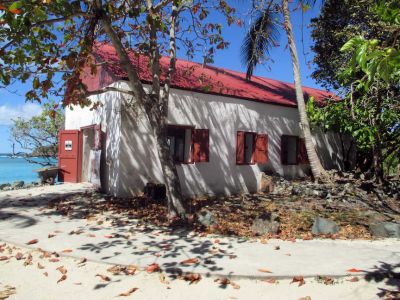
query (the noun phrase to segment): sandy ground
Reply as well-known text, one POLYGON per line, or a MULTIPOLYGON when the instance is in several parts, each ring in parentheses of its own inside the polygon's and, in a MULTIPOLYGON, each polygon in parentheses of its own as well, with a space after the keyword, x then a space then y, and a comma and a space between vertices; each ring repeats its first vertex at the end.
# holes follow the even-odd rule
MULTIPOLYGON (((266 243, 254 240, 242 240, 220 237, 216 244, 216 237, 183 236, 137 226, 136 221, 129 219, 122 225, 114 221, 124 221, 121 215, 115 216, 106 214, 93 218, 82 218, 73 214, 67 217, 47 208, 46 203, 53 198, 68 195, 75 197, 91 189, 91 185, 71 184, 0 193, 0 299, 112 299, 116 298, 149 299, 360 299, 400 299, 400 292, 389 294, 389 291, 400 291, 400 240, 364 241, 341 241, 323 240, 289 242, 270 240, 266 243), (192 283, 163 272, 178 268, 182 271, 214 275, 210 277, 201 274, 201 280, 192 283), (137 269, 134 275, 114 274, 106 270, 117 264, 130 264, 135 265, 137 269), (233 283, 222 285, 214 280, 221 278, 221 273, 225 276, 232 276, 233 283), (146 267, 156 261, 163 270, 149 274, 146 267), (299 282, 291 283, 294 275, 305 275, 305 284, 299 286, 299 282), (199 262, 186 267, 182 266, 182 260, 197 258, 199 262), (32 239, 38 239, 30 245, 25 244, 32 239), (206 263, 213 259, 217 265, 206 263), (326 275, 321 279, 314 274, 326 275), (87 258, 87 262, 79 263, 83 258, 87 258), (348 272, 349 268, 354 268, 354 272, 348 272), (254 274, 263 275, 261 279, 254 274), (287 279, 278 279, 281 275, 287 279), (341 276, 333 279, 332 275, 341 276)), ((188 278, 196 278, 196 274, 188 278)))
POLYGON ((80 259, 64 257, 39 258, 43 253, 39 251, 19 248, 7 243, 2 254, 11 258, 0 262, 0 299, 10 292, 9 299, 110 299, 117 298, 140 299, 299 299, 309 296, 305 299, 376 299, 384 296, 386 290, 396 290, 395 286, 385 279, 380 282, 374 280, 368 281, 361 277, 356 281, 351 281, 352 276, 344 278, 334 279, 333 284, 327 285, 321 280, 314 278, 305 278, 305 284, 301 286, 288 280, 278 280, 274 283, 258 280, 234 280, 234 284, 222 286, 212 278, 203 278, 196 283, 190 283, 181 279, 170 278, 164 274, 157 272, 149 274, 144 270, 137 270, 134 275, 114 275, 107 270, 111 265, 91 262, 80 263, 80 259), (66 270, 66 279, 57 283, 62 277, 59 266, 66 270), (133 288, 138 289, 128 296, 119 296, 128 291, 133 288), (108 276, 110 281, 103 280, 98 274, 108 276), (25 265, 29 258, 29 253, 33 256, 30 264, 25 265), (17 260, 17 253, 21 253, 24 258, 17 260), (49 260, 54 259, 59 261, 52 262, 49 260), (161 279, 165 275, 165 280, 161 279))

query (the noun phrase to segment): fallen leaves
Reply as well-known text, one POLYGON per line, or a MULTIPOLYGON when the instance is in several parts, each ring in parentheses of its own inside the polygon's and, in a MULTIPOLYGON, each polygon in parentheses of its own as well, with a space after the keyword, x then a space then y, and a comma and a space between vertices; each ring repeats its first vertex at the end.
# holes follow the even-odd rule
POLYGON ((190 284, 197 283, 202 279, 201 275, 197 273, 188 272, 179 277, 179 278, 185 280, 185 281, 189 281, 190 284))
POLYGON ((133 293, 139 289, 135 287, 136 288, 132 288, 127 291, 123 293, 119 294, 119 296, 129 296, 133 293))
POLYGON ((79 235, 85 232, 83 231, 85 230, 80 229, 78 230, 71 230, 73 231, 69 232, 69 235, 75 235, 73 234, 78 235, 79 235))
POLYGON ((49 239, 55 237, 57 235, 53 234, 48 234, 48 237, 49 239))
POLYGON ((0 256, 0 261, 4 261, 9 259, 11 257, 5 256, 0 256))
POLYGON ((45 258, 50 258, 51 256, 52 255, 48 252, 43 250, 44 249, 38 248, 38 251, 41 252, 40 258, 42 259, 45 258))
POLYGON ((123 273, 126 275, 134 275, 137 270, 137 266, 133 265, 123 266, 119 265, 115 265, 111 267, 106 270, 114 275, 118 275, 122 273, 123 273))
POLYGON ((56 258, 52 258, 48 260, 50 261, 49 262, 55 263, 60 261, 60 260, 56 258))
POLYGON ((271 277, 272 278, 268 278, 261 280, 264 282, 272 284, 276 283, 278 281, 276 279, 271 277))
POLYGON ((127 275, 134 275, 137 270, 137 266, 133 265, 128 265, 128 266, 124 268, 123 272, 127 275))
POLYGON ((20 260, 24 258, 24 255, 20 252, 18 252, 15 256, 16 260, 20 260))
POLYGON ((0 291, 0 299, 6 299, 12 295, 16 294, 16 288, 8 285, 4 286, 5 290, 0 291))
POLYGON ((64 268, 64 266, 61 266, 55 269, 57 270, 62 274, 66 274, 67 273, 67 269, 64 268))
POLYGON ((272 273, 270 270, 263 268, 259 269, 258 268, 258 272, 268 273, 272 273))
MULTIPOLYGON (((59 280, 58 279, 57 284, 61 282, 66 280, 67 279, 67 275, 65 274, 63 274, 59 280)), ((47 272, 46 273, 47 275, 47 272)))
POLYGON ((324 284, 327 285, 331 285, 335 283, 333 282, 335 282, 333 278, 329 277, 325 277, 324 280, 324 284))
POLYGON ((38 239, 34 239, 29 241, 25 244, 30 245, 38 243, 38 239))
POLYGON ((224 277, 216 279, 213 281, 218 283, 223 287, 229 285, 230 285, 235 289, 240 289, 240 285, 239 285, 236 283, 232 281, 226 277, 224 277))
POLYGON ((65 249, 61 251, 64 253, 70 253, 74 251, 71 249, 65 249))
POLYGON ((318 282, 322 282, 326 285, 330 285, 334 284, 335 280, 331 277, 325 276, 318 276, 317 279, 318 282))
POLYGON ((45 267, 38 262, 37 265, 38 269, 44 269, 45 267))
POLYGON ((195 264, 199 263, 199 259, 197 258, 189 258, 191 259, 187 259, 181 262, 180 264, 185 265, 195 264))
POLYGON ((165 284, 169 284, 170 283, 167 279, 166 281, 166 277, 164 273, 160 273, 159 275, 159 279, 161 283, 165 284))
POLYGON ((305 281, 303 276, 294 276, 292 280, 291 284, 294 283, 299 283, 298 285, 299 287, 305 284, 305 281))
POLYGON ((24 262, 24 266, 32 265, 32 260, 33 258, 31 254, 29 254, 25 260, 24 262))
POLYGON ((353 277, 350 279, 346 281, 353 282, 358 282, 359 280, 359 278, 357 277, 353 277))
POLYGON ((105 275, 100 274, 96 274, 96 277, 100 277, 102 280, 107 282, 111 281, 110 277, 109 277, 105 275))
POLYGON ((87 262, 87 259, 86 258, 82 258, 78 263, 78 265, 81 265, 87 262))
POLYGON ((114 265, 116 266, 113 266, 107 269, 107 272, 109 272, 113 274, 114 275, 119 275, 122 271, 122 267, 118 265, 114 265))
POLYGON ((350 268, 352 269, 348 269, 347 272, 358 273, 362 272, 364 271, 354 268, 350 268))
POLYGON ((239 285, 236 283, 231 281, 231 283, 230 283, 233 288, 236 289, 240 289, 240 285, 239 285))
POLYGON ((152 273, 160 270, 160 266, 156 263, 153 263, 149 265, 146 269, 147 273, 152 273))

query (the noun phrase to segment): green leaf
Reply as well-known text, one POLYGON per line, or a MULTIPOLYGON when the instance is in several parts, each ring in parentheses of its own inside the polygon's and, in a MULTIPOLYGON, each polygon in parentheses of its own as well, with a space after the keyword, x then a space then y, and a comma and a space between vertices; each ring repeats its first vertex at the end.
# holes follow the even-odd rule
POLYGON ((363 37, 361 36, 356 37, 352 38, 342 46, 340 50, 341 52, 345 52, 350 50, 354 48, 356 45, 360 45, 363 41, 365 41, 363 37))
POLYGON ((22 5, 21 1, 15 1, 17 2, 13 2, 9 7, 9 11, 10 10, 20 9, 22 6, 22 5))

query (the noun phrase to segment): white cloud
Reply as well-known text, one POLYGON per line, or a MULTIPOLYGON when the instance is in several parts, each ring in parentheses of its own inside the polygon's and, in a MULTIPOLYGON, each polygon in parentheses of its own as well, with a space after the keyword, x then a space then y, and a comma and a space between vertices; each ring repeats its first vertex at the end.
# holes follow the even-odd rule
POLYGON ((42 109, 40 105, 35 103, 26 103, 24 104, 19 106, 15 106, 1 105, 0 108, 0 125, 10 125, 12 124, 12 120, 15 119, 19 118, 28 119, 41 113, 42 109))

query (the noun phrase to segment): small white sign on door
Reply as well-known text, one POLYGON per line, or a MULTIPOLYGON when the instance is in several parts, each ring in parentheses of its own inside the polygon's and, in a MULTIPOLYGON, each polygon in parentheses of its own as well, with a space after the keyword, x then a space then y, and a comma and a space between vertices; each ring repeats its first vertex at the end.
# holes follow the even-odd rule
POLYGON ((65 151, 72 151, 72 141, 70 140, 66 140, 65 143, 65 151))

